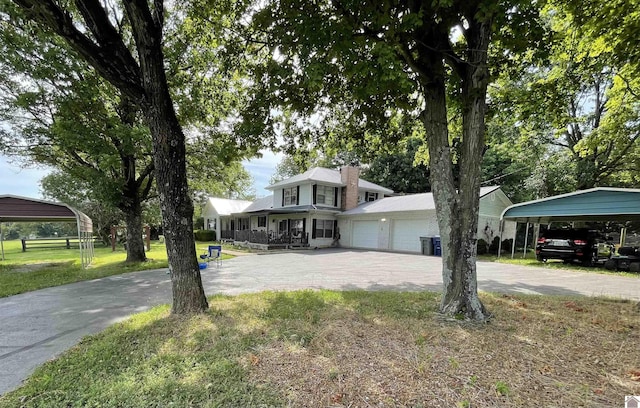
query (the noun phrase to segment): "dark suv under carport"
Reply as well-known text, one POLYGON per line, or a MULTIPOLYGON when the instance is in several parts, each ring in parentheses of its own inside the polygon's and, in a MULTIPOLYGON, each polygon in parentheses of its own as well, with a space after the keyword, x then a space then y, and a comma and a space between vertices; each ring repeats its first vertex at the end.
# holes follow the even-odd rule
POLYGON ((540 233, 536 248, 536 256, 539 261, 545 262, 550 259, 559 259, 564 261, 565 263, 576 262, 591 266, 597 263, 603 263, 611 257, 613 248, 605 236, 598 231, 586 229, 552 229, 540 233))

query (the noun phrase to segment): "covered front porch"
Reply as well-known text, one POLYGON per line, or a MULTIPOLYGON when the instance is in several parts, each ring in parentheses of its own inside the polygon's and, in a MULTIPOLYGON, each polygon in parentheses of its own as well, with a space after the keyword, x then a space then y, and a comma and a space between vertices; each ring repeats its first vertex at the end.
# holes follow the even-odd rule
POLYGON ((238 216, 232 223, 236 228, 231 231, 227 231, 223 232, 223 237, 232 235, 234 245, 245 246, 250 248, 267 250, 271 249, 304 248, 309 246, 309 234, 307 230, 307 218, 306 214, 275 214, 264 213, 248 215, 244 217, 238 216))

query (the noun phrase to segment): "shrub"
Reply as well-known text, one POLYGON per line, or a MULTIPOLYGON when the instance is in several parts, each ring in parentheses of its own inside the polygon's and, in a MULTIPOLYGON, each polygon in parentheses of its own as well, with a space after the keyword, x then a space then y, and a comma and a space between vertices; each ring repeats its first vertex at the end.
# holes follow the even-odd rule
POLYGON ((214 230, 204 230, 200 229, 202 230, 195 230, 194 233, 195 239, 198 241, 215 241, 216 239, 216 231, 214 230))
POLYGON ((488 249, 488 245, 486 241, 483 239, 478 239, 477 244, 477 253, 478 255, 482 255, 486 254, 488 249))
POLYGON ((506 239, 502 241, 502 251, 505 252, 510 252, 512 251, 513 239, 506 239))
POLYGON ((500 239, 500 237, 496 236, 495 236, 489 246, 489 252, 491 252, 493 254, 497 254, 499 249, 500 239))

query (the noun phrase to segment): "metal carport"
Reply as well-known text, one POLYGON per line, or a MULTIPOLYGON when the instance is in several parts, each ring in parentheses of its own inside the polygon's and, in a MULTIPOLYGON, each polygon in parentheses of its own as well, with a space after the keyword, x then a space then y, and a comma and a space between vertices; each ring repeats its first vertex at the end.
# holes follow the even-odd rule
POLYGON ((63 203, 57 203, 36 199, 10 195, 0 195, 0 245, 2 253, 2 258, 4 261, 4 250, 1 223, 6 222, 28 222, 32 221, 53 222, 75 222, 77 226, 81 262, 83 268, 90 264, 94 255, 92 220, 85 214, 63 203))
MULTIPOLYGON (((640 220, 640 189, 629 189, 605 187, 600 187, 512 205, 502 212, 500 220, 500 241, 502 241, 502 233, 504 222, 508 220, 527 224, 527 233, 525 237, 525 252, 527 244, 526 239, 528 233, 529 224, 547 224, 555 222, 602 221, 623 221, 640 220)), ((515 250, 515 236, 512 251, 512 257, 515 250)))

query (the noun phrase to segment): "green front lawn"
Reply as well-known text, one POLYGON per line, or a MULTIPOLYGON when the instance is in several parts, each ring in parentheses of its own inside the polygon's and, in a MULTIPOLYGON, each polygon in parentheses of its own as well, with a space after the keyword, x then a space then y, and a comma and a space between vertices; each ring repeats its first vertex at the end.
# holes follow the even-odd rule
POLYGON ((0 408, 19 407, 324 407, 436 407, 623 406, 625 395, 640 395, 640 333, 638 327, 640 316, 632 302, 599 298, 481 294, 484 304, 497 316, 488 324, 472 324, 444 319, 436 313, 440 296, 434 293, 299 291, 211 297, 208 313, 187 317, 170 316, 168 306, 159 307, 108 328, 103 333, 85 338, 77 346, 39 368, 21 388, 0 397, 0 408))
POLYGON ((640 274, 621 271, 612 271, 605 269, 603 265, 600 265, 592 267, 582 266, 578 264, 566 264, 559 260, 549 260, 546 262, 541 262, 537 260, 533 252, 528 252, 526 258, 522 258, 522 252, 516 252, 513 259, 511 259, 511 253, 506 253, 499 258, 494 255, 482 255, 478 256, 478 261, 494 262, 546 268, 553 269, 575 270, 579 271, 615 275, 640 278, 640 274))
MULTIPOLYGON (((20 240, 4 241, 5 260, 0 262, 0 298, 39 289, 130 272, 168 267, 165 244, 152 241, 151 250, 147 252, 148 261, 140 263, 125 263, 126 252, 120 245, 114 253, 110 247, 98 246, 95 250, 95 257, 90 267, 86 269, 81 268, 78 249, 39 249, 35 248, 22 252, 20 240)), ((196 242, 196 250, 198 254, 203 252, 209 242, 196 242)), ((233 257, 223 253, 223 259, 233 257)))

